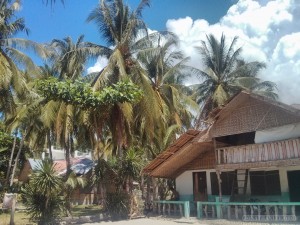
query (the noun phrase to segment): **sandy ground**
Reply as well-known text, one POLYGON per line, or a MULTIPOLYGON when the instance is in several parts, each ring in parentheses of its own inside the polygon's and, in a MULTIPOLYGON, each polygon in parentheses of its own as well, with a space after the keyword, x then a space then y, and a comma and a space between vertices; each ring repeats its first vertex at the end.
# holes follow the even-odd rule
MULTIPOLYGON (((81 225, 136 225, 154 225, 152 224, 159 225, 191 225, 195 224, 200 225, 240 225, 238 224, 247 225, 262 225, 279 224, 283 224, 281 223, 267 223, 243 222, 239 221, 219 220, 198 220, 194 218, 188 219, 183 218, 179 219, 168 219, 160 217, 156 217, 158 218, 145 218, 128 220, 112 222, 111 221, 98 223, 85 223, 81 225)), ((300 224, 298 223, 286 223, 290 225, 293 224, 300 224)))

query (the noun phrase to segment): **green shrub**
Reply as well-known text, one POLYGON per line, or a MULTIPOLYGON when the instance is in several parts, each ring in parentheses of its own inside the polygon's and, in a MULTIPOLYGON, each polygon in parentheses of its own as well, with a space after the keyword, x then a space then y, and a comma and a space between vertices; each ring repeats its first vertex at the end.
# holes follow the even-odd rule
POLYGON ((123 192, 119 191, 121 192, 111 193, 107 193, 106 200, 106 209, 110 216, 112 220, 118 220, 127 219, 129 214, 130 208, 130 197, 127 193, 123 192))
POLYGON ((46 196, 42 193, 35 190, 37 189, 30 184, 26 184, 24 188, 22 190, 22 194, 23 202, 26 207, 26 211, 29 213, 30 217, 31 220, 36 222, 40 225, 44 225, 57 224, 60 217, 61 217, 61 213, 64 209, 64 202, 62 198, 58 195, 52 195, 49 197, 46 196))
POLYGON ((36 221, 40 225, 45 225, 56 224, 65 208, 65 202, 63 197, 61 197, 62 189, 63 184, 61 178, 56 175, 53 164, 48 161, 43 161, 38 167, 38 169, 34 170, 29 183, 24 186, 21 191, 23 202, 26 207, 26 209, 30 216, 31 220, 36 221))

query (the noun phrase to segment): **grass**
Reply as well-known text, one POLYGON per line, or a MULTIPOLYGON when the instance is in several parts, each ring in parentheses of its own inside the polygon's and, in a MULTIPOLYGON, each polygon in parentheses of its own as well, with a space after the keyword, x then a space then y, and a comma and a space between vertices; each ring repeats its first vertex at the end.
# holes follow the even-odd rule
MULTIPOLYGON (((74 206, 72 209, 72 216, 75 217, 84 216, 88 216, 99 215, 102 211, 101 207, 98 205, 94 205, 88 206, 80 205, 78 206, 74 206)), ((14 220, 15 224, 18 225, 36 225, 36 223, 32 222, 29 220, 29 216, 26 212, 22 211, 16 211, 15 213, 14 220)), ((9 225, 10 221, 10 212, 1 212, 0 210, 0 225, 9 225)))
POLYGON ((98 215, 103 211, 101 207, 102 206, 96 205, 77 205, 72 208, 72 216, 74 217, 85 216, 89 216, 98 215))
MULTIPOLYGON (((14 221, 16 225, 36 225, 36 223, 29 221, 29 215, 25 212, 16 211, 14 217, 14 221)), ((1 213, 0 211, 0 225, 9 225, 10 221, 10 212, 5 212, 1 213)))

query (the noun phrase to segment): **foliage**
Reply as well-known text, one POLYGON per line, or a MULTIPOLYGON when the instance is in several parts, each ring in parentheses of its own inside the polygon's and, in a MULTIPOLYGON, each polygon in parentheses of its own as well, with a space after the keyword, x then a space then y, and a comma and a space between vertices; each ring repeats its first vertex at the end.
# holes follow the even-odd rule
POLYGON ((42 161, 38 166, 38 168, 34 170, 29 183, 24 186, 21 191, 23 202, 26 207, 26 209, 29 214, 31 219, 38 222, 39 225, 49 224, 54 223, 59 219, 64 209, 64 199, 60 196, 63 184, 61 178, 56 175, 55 172, 53 163, 49 161, 42 161))
POLYGON ((242 90, 264 93, 266 96, 270 96, 276 98, 277 94, 266 94, 268 93, 276 91, 276 87, 274 83, 270 82, 263 82, 257 77, 259 72, 266 66, 265 63, 256 61, 249 62, 245 62, 240 56, 242 48, 234 48, 239 38, 235 37, 228 45, 225 35, 223 33, 219 41, 214 35, 211 34, 207 36, 207 40, 201 42, 201 46, 197 48, 202 57, 202 61, 204 65, 204 70, 199 70, 199 76, 202 82, 202 83, 194 86, 196 93, 196 99, 199 104, 201 104, 202 108, 199 119, 205 119, 211 110, 223 104, 232 96, 242 90))
POLYGON ((101 184, 106 184, 112 181, 112 175, 114 172, 111 167, 109 163, 103 159, 98 159, 97 163, 96 164, 94 168, 93 166, 93 172, 94 176, 92 178, 92 183, 94 184, 103 183, 101 184))
POLYGON ((117 103, 132 102, 138 101, 142 96, 142 91, 135 85, 129 81, 121 81, 108 87, 103 88, 101 91, 95 91, 91 88, 89 84, 79 81, 72 82, 70 81, 59 81, 54 78, 50 78, 52 79, 40 80, 37 81, 37 86, 40 93, 48 100, 61 101, 84 108, 96 108, 105 105, 109 105, 117 103))
POLYGON ((143 165, 143 161, 142 157, 143 157, 142 153, 143 153, 140 149, 136 148, 131 148, 129 149, 128 149, 125 155, 124 159, 121 160, 121 166, 118 172, 119 177, 121 177, 125 180, 126 179, 131 179, 136 180, 138 179, 144 164, 143 165))
POLYGON ((10 147, 12 145, 13 141, 13 137, 11 135, 4 131, 0 129, 0 154, 3 150, 4 151, 10 147))
POLYGON ((124 192, 120 191, 119 192, 109 193, 107 193, 106 199, 106 203, 105 205, 106 209, 111 217, 112 220, 116 220, 127 219, 130 211, 130 195, 124 192))
MULTIPOLYGON (((8 163, 10 159, 11 155, 11 150, 13 146, 14 138, 11 134, 7 133, 3 128, 2 130, 0 125, 0 182, 2 185, 7 183, 4 180, 7 174, 9 163, 8 163)), ((26 145, 22 147, 23 151, 21 151, 20 156, 18 160, 18 166, 21 167, 23 166, 26 160, 26 155, 30 152, 28 146, 26 145)), ((20 139, 16 137, 16 148, 17 150, 20 146, 20 139)), ((13 155, 13 158, 15 158, 17 154, 16 150, 13 155)))

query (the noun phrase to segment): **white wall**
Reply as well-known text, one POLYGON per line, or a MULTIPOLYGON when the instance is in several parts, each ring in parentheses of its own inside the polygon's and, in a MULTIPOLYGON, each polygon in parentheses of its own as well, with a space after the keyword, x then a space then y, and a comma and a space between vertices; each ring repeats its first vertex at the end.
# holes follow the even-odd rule
POLYGON ((178 177, 176 179, 176 189, 179 193, 181 195, 192 195, 193 193, 193 175, 192 177, 193 172, 206 172, 207 186, 207 194, 211 194, 211 185, 210 172, 215 172, 215 170, 193 170, 191 171, 187 171, 182 174, 178 177))
MULTIPOLYGON (((176 178, 176 188, 180 195, 193 195, 193 178, 192 176, 193 172, 202 172, 206 170, 203 170, 194 170, 192 171, 187 171, 182 174, 176 178)), ((291 166, 287 167, 279 167, 262 168, 252 169, 249 171, 258 171, 279 170, 280 181, 281 185, 281 191, 282 193, 287 192, 289 192, 288 183, 287 172, 289 171, 300 170, 300 166, 291 166)), ((207 194, 210 195, 211 193, 211 183, 210 174, 211 172, 215 172, 215 170, 207 170, 206 169, 207 183, 207 194)), ((250 181, 250 177, 248 176, 247 194, 251 194, 250 181)))
POLYGON ((255 143, 263 143, 267 142, 276 141, 294 138, 300 137, 300 123, 295 123, 297 124, 291 124, 278 127, 274 127, 269 129, 258 131, 256 131, 255 136, 255 143))
POLYGON ((176 189, 179 193, 181 195, 188 195, 193 194, 193 184, 192 175, 192 171, 186 171, 178 177, 176 179, 176 189))

